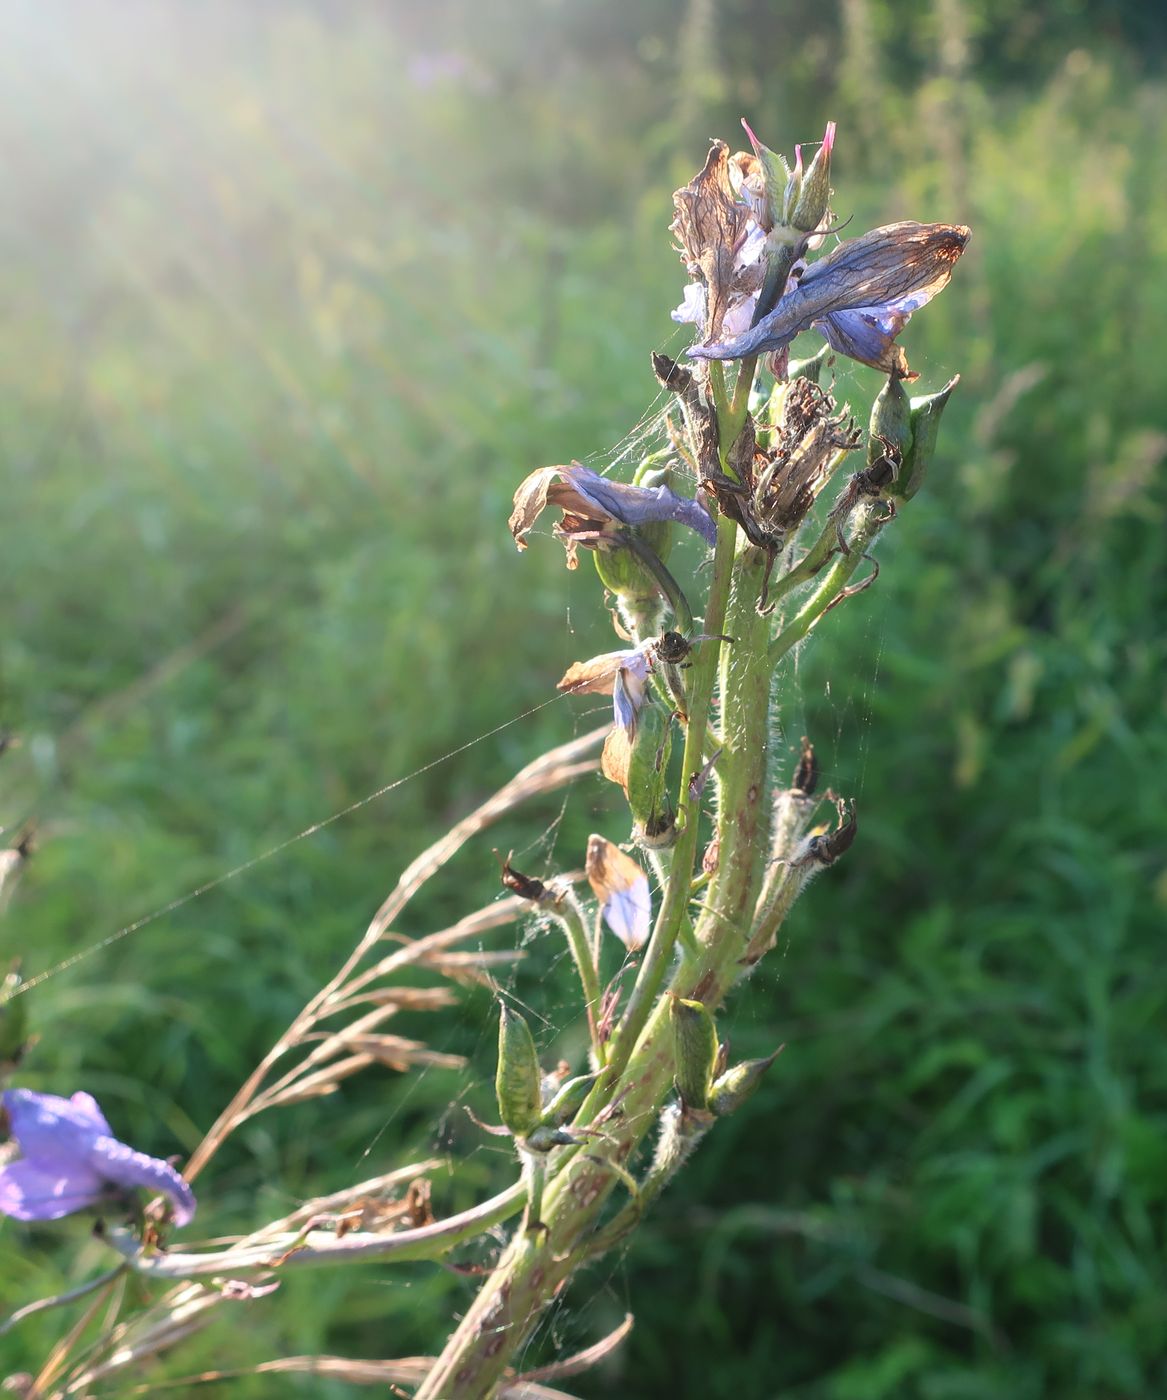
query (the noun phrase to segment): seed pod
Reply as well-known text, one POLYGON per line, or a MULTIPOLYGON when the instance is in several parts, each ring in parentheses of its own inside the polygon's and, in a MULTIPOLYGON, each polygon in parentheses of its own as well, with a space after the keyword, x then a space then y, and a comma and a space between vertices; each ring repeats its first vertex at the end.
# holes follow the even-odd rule
POLYGON ((675 817, 668 791, 668 769, 672 746, 672 717, 659 704, 648 702, 640 711, 637 730, 629 751, 626 790, 638 840, 650 847, 670 846, 675 839, 675 817))
POLYGON ((702 1003, 673 996, 670 1002, 670 1018, 673 1030, 675 1053, 675 1083, 685 1109, 703 1111, 707 1109, 713 1073, 719 1050, 717 1034, 713 1018, 702 1003))
POLYGON ((709 1108, 718 1117, 724 1116, 736 1110, 755 1092, 762 1078, 784 1047, 780 1047, 768 1057, 742 1062, 728 1070, 713 1083, 709 1098, 709 1108))
POLYGON ((573 1078, 562 1085, 543 1111, 541 1124, 560 1127, 574 1117, 585 1100, 598 1075, 593 1073, 573 1078))
POLYGON ((541 1074, 535 1045, 528 1025, 520 1014, 501 1003, 500 1008, 498 1064, 496 1078, 496 1091, 501 1121, 517 1137, 525 1137, 538 1123, 541 1116, 541 1074))
MULTIPOLYGON (((620 545, 614 538, 608 547, 597 548, 594 553, 595 566, 602 583, 614 594, 627 602, 634 600, 642 603, 654 601, 660 597, 660 586, 654 577, 629 547, 620 545)), ((670 553, 673 540, 673 523, 666 519, 627 528, 664 563, 670 553)), ((634 477, 633 485, 647 488, 672 487, 672 468, 658 466, 660 453, 642 463, 634 477)))
POLYGON ((810 233, 817 229, 827 212, 831 192, 830 183, 830 163, 836 128, 833 121, 827 124, 825 138, 802 179, 796 203, 793 208, 789 222, 800 231, 810 233))
MULTIPOLYGON (((790 380, 800 377, 807 378, 817 385, 820 381, 821 372, 834 352, 829 344, 826 344, 811 357, 789 363, 788 374, 790 380)), ((775 392, 786 387, 783 385, 775 385, 775 392)), ((780 401, 779 411, 771 421, 776 421, 780 413, 780 401)))
POLYGON ((901 475, 899 493, 905 501, 917 492, 922 484, 935 450, 941 417, 948 400, 959 381, 959 375, 950 380, 937 394, 914 398, 910 402, 910 409, 913 440, 910 456, 901 475))
POLYGON ((891 374, 873 403, 869 426, 869 436, 867 450, 867 468, 871 468, 885 457, 890 457, 897 475, 891 491, 905 499, 903 486, 905 478, 911 471, 911 452, 913 436, 909 398, 898 375, 891 374))

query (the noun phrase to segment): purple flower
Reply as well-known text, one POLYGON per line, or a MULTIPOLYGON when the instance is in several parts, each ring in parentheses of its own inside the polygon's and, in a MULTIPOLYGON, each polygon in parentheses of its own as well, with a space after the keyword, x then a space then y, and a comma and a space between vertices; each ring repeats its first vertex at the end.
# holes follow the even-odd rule
POLYGON ((0 1168, 0 1212, 21 1220, 53 1220, 100 1203, 116 1191, 139 1187, 164 1193, 170 1200, 175 1223, 181 1227, 193 1217, 197 1205, 190 1187, 177 1170, 164 1161, 145 1155, 116 1139, 93 1097, 81 1091, 68 1098, 15 1088, 0 1095, 11 1135, 23 1155, 0 1168))
POLYGON ((798 333, 814 327, 841 353, 901 378, 912 378, 904 352, 894 341, 912 314, 943 289, 971 234, 966 226, 903 222, 883 227, 844 243, 808 267, 795 287, 789 285, 773 311, 748 332, 718 344, 690 347, 690 357, 725 360, 785 349, 798 333))

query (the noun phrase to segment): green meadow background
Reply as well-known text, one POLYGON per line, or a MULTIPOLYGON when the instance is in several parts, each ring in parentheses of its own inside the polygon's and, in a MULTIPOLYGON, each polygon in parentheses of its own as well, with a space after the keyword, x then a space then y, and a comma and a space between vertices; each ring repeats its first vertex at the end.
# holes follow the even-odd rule
MULTIPOLYGON (((671 191, 698 169, 712 134, 740 144, 739 115, 780 149, 838 119, 834 204, 856 232, 899 217, 969 222, 975 237, 948 290, 904 335, 922 390, 962 373, 927 487, 883 542, 879 585, 832 616, 785 680, 784 738, 814 737, 832 786, 859 799, 860 840, 798 907, 785 953, 763 965, 724 1018, 737 1054, 788 1048, 750 1108, 718 1128, 624 1254, 591 1268, 539 1332, 530 1363, 591 1342, 632 1309, 636 1330, 603 1370, 565 1384, 581 1396, 818 1400, 1090 1400, 1167 1395, 1167 982, 1167 805, 1164 328, 1167 324, 1167 20, 1138 0, 763 3, 759 0, 437 0, 428 4, 7 0, 0 13, 0 726, 20 741, 0 759, 0 822, 10 837, 35 822, 37 849, 0 925, 0 950, 37 974, 366 795, 544 702, 566 663, 612 644, 589 561, 572 575, 545 534, 520 558, 504 526, 514 485, 532 467, 580 456, 601 464, 655 402, 648 351, 687 343, 669 318, 683 278, 668 232, 671 191)), ((355 941, 406 861, 537 752, 596 722, 580 700, 552 704, 43 983, 26 1000, 38 1040, 17 1082, 52 1092, 92 1091, 121 1135, 158 1155, 189 1151, 262 1051, 355 941)), ((471 1057, 467 1071, 365 1074, 333 1097, 250 1124, 200 1179, 200 1227, 212 1234, 253 1225, 304 1197, 438 1151, 460 1164, 433 1184, 439 1210, 455 1210, 510 1180, 512 1160, 468 1124, 462 1102, 490 1117, 491 1001, 472 989, 456 1016, 416 1015, 400 1029, 471 1057)), ((310 1350, 382 1358, 436 1350, 475 1285, 429 1264, 314 1274, 233 1313, 153 1370, 150 1381, 310 1350)), ((428 932, 493 898, 496 844, 532 870, 579 865, 589 830, 623 836, 626 822, 599 781, 532 807, 470 846, 408 913, 404 932, 428 932)), ((6 1310, 89 1277, 106 1257, 78 1221, 34 1229, 0 1224, 0 1301, 6 1310)), ((550 1018, 541 1040, 552 1059, 573 1004, 561 952, 546 940, 527 943, 512 985, 550 1018)), ((76 1314, 40 1315, 0 1341, 1 1372, 37 1366, 76 1314)), ((339 1382, 234 1381, 227 1394, 347 1396, 339 1382)), ((862 368, 841 371, 839 389, 863 414, 880 381, 862 368)))

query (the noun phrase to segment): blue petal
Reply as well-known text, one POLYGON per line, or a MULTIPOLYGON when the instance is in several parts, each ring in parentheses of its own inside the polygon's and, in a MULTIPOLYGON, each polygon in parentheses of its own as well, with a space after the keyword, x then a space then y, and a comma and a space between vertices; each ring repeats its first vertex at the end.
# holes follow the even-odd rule
POLYGON ((0 1213, 25 1221, 57 1219, 98 1203, 103 1194, 103 1181, 100 1175, 83 1164, 79 1164, 67 1170, 40 1167, 26 1160, 18 1160, 0 1168, 0 1213))
POLYGON ((649 488, 633 486, 609 480, 587 468, 574 466, 561 469, 561 473, 579 493, 606 515, 625 525, 636 525, 664 521, 673 521, 696 531, 712 546, 716 544, 716 526, 707 510, 696 500, 680 496, 667 486, 649 488))
POLYGON ((603 907, 603 917, 612 931, 633 952, 648 942, 651 926, 651 898, 647 876, 643 876, 626 889, 612 892, 603 907))
POLYGON ((615 723, 623 728, 630 738, 635 734, 637 717, 645 701, 648 666, 646 657, 640 651, 633 651, 631 655, 632 660, 617 671, 613 684, 613 699, 615 723))
MULTIPOLYGON (((970 231, 962 226, 903 222, 877 229, 843 244, 808 267, 796 288, 785 293, 774 310, 747 333, 718 345, 691 347, 687 353, 695 358, 732 359, 785 348, 797 334, 840 313, 852 312, 887 315, 913 301, 907 312, 924 304, 947 284, 953 267, 967 243, 970 231)), ((846 337, 846 325, 833 327, 842 339, 846 337)))
POLYGON ((174 1221, 179 1226, 186 1224, 194 1215, 196 1207, 195 1197, 188 1183, 169 1163, 137 1151, 111 1137, 102 1137, 94 1144, 89 1163, 107 1180, 127 1188, 139 1187, 164 1193, 172 1201, 174 1221))
POLYGON ((87 1095, 81 1095, 81 1104, 58 1096, 22 1089, 13 1089, 3 1093, 3 1104, 8 1116, 12 1136, 17 1142, 24 1157, 45 1166, 83 1162, 94 1140, 106 1126, 92 1099, 87 1095))

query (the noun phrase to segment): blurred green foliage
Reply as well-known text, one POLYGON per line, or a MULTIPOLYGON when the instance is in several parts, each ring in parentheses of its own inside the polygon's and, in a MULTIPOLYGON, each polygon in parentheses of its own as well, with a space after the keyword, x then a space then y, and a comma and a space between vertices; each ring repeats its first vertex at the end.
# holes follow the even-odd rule
MULTIPOLYGON (((717 1129, 623 1258, 598 1265, 542 1331, 538 1355, 592 1340, 630 1305, 638 1327, 604 1374, 571 1382, 582 1395, 954 1400, 1131 1397, 1167 1393, 1167 1060, 1161 944, 1167 897, 1163 458, 1167 449, 1159 338, 1167 317, 1167 96, 1161 9, 1091 0, 1042 7, 846 0, 838 8, 744 1, 471 5, 25 3, 0 17, 0 134, 7 180, 0 230, 0 724, 21 740, 0 762, 0 824, 37 823, 39 848, 0 928, 33 975, 548 698, 564 664, 610 644, 591 570, 570 574, 544 538, 519 559, 504 529, 512 489, 531 466, 609 451, 654 403, 648 349, 683 344, 667 316, 680 291, 668 196, 743 111, 774 146, 812 138, 837 115, 836 204, 857 229, 904 216, 970 222, 975 240, 948 290, 905 336, 924 389, 962 372, 930 481, 888 540, 878 587, 833 616, 788 678, 786 741, 814 736, 834 787, 859 797, 862 840, 797 909, 786 954, 761 968, 722 1021, 743 1055, 789 1046, 750 1108, 717 1129)), ((21 1082, 58 1092, 91 1089, 123 1135, 155 1153, 191 1148, 258 1055, 350 947, 406 860, 525 761, 587 720, 578 701, 549 706, 44 983, 29 999, 39 1037, 21 1082)), ((338 1096, 248 1127, 201 1184, 207 1225, 223 1229, 439 1147, 464 1160, 435 1194, 454 1210, 513 1170, 452 1108, 466 1098, 486 1109, 493 1050, 485 994, 469 993, 466 1017, 402 1027, 473 1056, 473 1071, 355 1081, 338 1096)), ((317 1350, 371 1357, 434 1350, 472 1285, 425 1266, 299 1279, 170 1359, 158 1375, 317 1350)), ((493 897, 492 843, 573 866, 593 825, 621 821, 600 784, 510 821, 461 856, 410 912, 409 931, 428 931, 493 897)), ((13 1306, 87 1276, 102 1255, 78 1225, 0 1229, 0 1300, 13 1306)), ((553 1015, 570 1007, 558 952, 533 944, 517 986, 553 1015)), ((38 1364, 65 1325, 50 1312, 5 1339, 7 1369, 38 1364)), ((860 369, 840 381, 857 407, 879 386, 860 369)))

